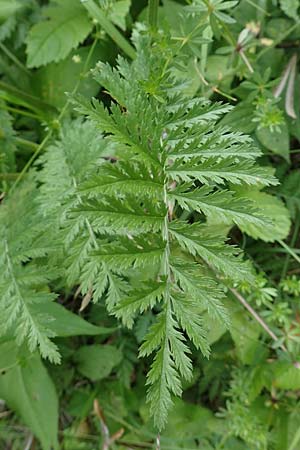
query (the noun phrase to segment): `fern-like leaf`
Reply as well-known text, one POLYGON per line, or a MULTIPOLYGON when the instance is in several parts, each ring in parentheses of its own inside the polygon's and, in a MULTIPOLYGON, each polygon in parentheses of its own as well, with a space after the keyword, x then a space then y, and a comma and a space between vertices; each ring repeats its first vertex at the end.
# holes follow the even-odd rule
POLYGON ((57 347, 50 339, 54 334, 49 325, 52 319, 46 314, 36 314, 36 306, 53 301, 56 296, 40 288, 47 283, 51 275, 47 268, 33 264, 30 259, 43 257, 47 254, 48 248, 42 245, 38 238, 43 232, 43 223, 38 215, 37 203, 33 183, 29 183, 10 198, 1 207, 0 221, 1 233, 0 270, 1 268, 0 299, 1 334, 10 333, 14 334, 18 343, 27 342, 31 351, 39 348, 41 355, 53 362, 57 363, 61 360, 57 347))
POLYGON ((140 349, 140 356, 155 355, 147 380, 149 386, 147 399, 157 427, 161 429, 165 424, 168 410, 172 403, 172 394, 181 395, 181 378, 190 379, 192 369, 187 338, 208 357, 209 349, 202 313, 206 312, 228 326, 229 320, 223 301, 224 294, 218 280, 225 277, 231 282, 246 280, 254 282, 251 266, 243 261, 240 249, 226 243, 225 237, 212 231, 205 222, 206 218, 240 226, 254 224, 261 226, 268 222, 257 210, 255 203, 236 195, 234 185, 256 185, 260 187, 277 183, 271 169, 257 166, 254 159, 261 154, 249 138, 219 126, 217 122, 231 107, 199 98, 187 99, 170 93, 168 88, 173 82, 162 61, 157 62, 148 48, 141 47, 136 60, 131 64, 119 57, 116 70, 100 63, 94 72, 95 78, 115 101, 107 108, 94 99, 91 104, 81 97, 72 99, 76 109, 90 118, 105 136, 104 141, 113 146, 115 156, 104 163, 98 161, 90 176, 78 186, 77 192, 80 197, 73 214, 90 222, 95 232, 98 248, 88 252, 80 276, 82 286, 93 289, 94 301, 105 295, 109 311, 131 328, 137 316, 152 309, 158 313, 140 349), (187 214, 200 213, 200 219, 193 224, 180 218, 183 209, 187 214), (159 97, 148 88, 156 83, 159 97), (229 192, 228 183, 232 185, 229 192))

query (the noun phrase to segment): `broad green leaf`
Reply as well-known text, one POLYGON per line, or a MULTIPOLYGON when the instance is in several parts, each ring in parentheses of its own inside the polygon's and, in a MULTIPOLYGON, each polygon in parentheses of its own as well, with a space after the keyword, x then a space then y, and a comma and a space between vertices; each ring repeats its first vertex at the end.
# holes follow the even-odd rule
POLYGON ((281 156, 287 161, 289 162, 289 136, 288 127, 286 123, 280 125, 278 130, 271 131, 268 127, 260 128, 256 129, 256 135, 258 139, 267 149, 272 151, 272 152, 281 156))
POLYGON ((273 384, 274 382, 275 387, 286 390, 296 390, 300 389, 300 368, 295 366, 292 362, 277 362, 272 365, 273 369, 274 379, 273 384))
MULTIPOLYGON (((159 21, 160 27, 165 29, 169 27, 177 36, 178 30, 178 23, 180 19, 180 15, 184 13, 184 6, 173 0, 164 0, 162 5, 159 9, 158 19, 159 21), (168 27, 165 27, 167 23, 168 27)), ((145 20, 147 20, 146 13, 145 15, 145 20)))
POLYGON ((280 0, 280 6, 282 10, 287 16, 291 18, 296 19, 298 18, 298 11, 300 4, 299 0, 280 0))
POLYGON ((131 3, 131 0, 119 0, 114 2, 111 8, 109 13, 109 17, 114 24, 118 26, 123 30, 125 31, 126 29, 126 17, 129 11, 131 3))
MULTIPOLYGON (((174 401, 174 406, 170 413, 167 427, 162 435, 171 438, 184 439, 184 443, 187 444, 186 439, 192 439, 200 433, 202 436, 210 434, 216 420, 210 410, 198 404, 197 405, 185 402, 179 398, 174 401)), ((189 447, 191 445, 184 445, 189 447)))
POLYGON ((203 320, 206 325, 208 329, 207 339, 210 345, 211 345, 216 342, 225 334, 228 329, 224 323, 225 322, 217 321, 208 313, 204 313, 203 316, 203 320))
MULTIPOLYGON (((51 63, 41 68, 33 75, 32 86, 37 96, 38 96, 46 102, 60 109, 67 101, 66 92, 71 92, 75 86, 83 70, 90 48, 91 47, 84 47, 73 51, 66 59, 57 63, 51 63)), ((101 40, 95 48, 87 69, 91 69, 99 60, 106 61, 111 59, 115 53, 113 47, 106 41, 101 40)), ((99 90, 99 85, 90 76, 82 78, 79 88, 77 92, 88 98, 96 96, 99 90)))
POLYGON ((299 170, 294 170, 284 177, 283 183, 280 187, 280 193, 287 204, 287 206, 293 218, 295 218, 296 214, 300 212, 300 191, 299 174, 299 170))
POLYGON ((206 78, 213 83, 219 85, 221 82, 223 86, 230 86, 234 74, 233 70, 228 66, 228 57, 220 55, 211 55, 207 58, 206 73, 206 78))
POLYGON ((259 338, 260 332, 258 325, 248 320, 242 312, 234 312, 231 317, 231 324, 230 331, 231 335, 236 347, 236 351, 238 359, 244 364, 253 364, 256 358, 261 347, 260 346, 258 338, 259 338))
POLYGON ((279 36, 284 35, 287 30, 292 26, 293 22, 289 19, 281 17, 277 18, 277 17, 268 21, 265 31, 267 36, 273 39, 277 39, 278 37, 279 36))
POLYGON ((78 369, 81 374, 93 381, 97 381, 106 377, 110 374, 114 367, 120 363, 122 356, 121 352, 115 347, 111 345, 102 345, 94 344, 96 345, 82 346, 76 353, 75 359, 78 365, 78 369))
POLYGON ((279 239, 285 239, 289 232, 291 224, 290 215, 288 210, 280 199, 266 193, 251 189, 237 189, 237 197, 242 198, 246 198, 252 200, 255 207, 263 216, 268 218, 270 222, 261 223, 257 222, 250 223, 245 221, 241 224, 240 229, 255 239, 261 239, 267 242, 273 242, 279 239))
POLYGON ((27 38, 27 64, 29 68, 41 66, 51 62, 57 62, 66 57, 70 52, 74 48, 85 39, 92 29, 92 24, 88 18, 86 11, 79 1, 69 0, 57 0, 44 10, 44 14, 49 20, 39 22, 32 27, 27 38))
POLYGON ((300 442, 300 438, 299 417, 299 410, 296 409, 296 410, 291 413, 288 418, 288 439, 290 444, 288 448, 288 450, 296 450, 299 448, 300 442))
POLYGON ((80 335, 101 335, 110 334, 115 331, 115 328, 106 328, 93 325, 83 319, 79 316, 67 310, 66 308, 59 304, 54 302, 47 302, 43 303, 38 303, 31 305, 31 310, 36 314, 44 314, 49 316, 50 320, 48 324, 49 329, 53 332, 55 336, 64 337, 80 335))
POLYGON ((18 10, 23 7, 20 1, 14 0, 0 0, 0 24, 11 16, 18 10))
POLYGON ((224 116, 220 123, 223 125, 230 126, 234 130, 246 133, 251 133, 255 130, 256 126, 254 122, 252 121, 254 109, 253 104, 242 103, 238 105, 231 111, 224 116))
POLYGON ((91 411, 93 407, 94 393, 89 386, 82 388, 78 389, 74 389, 72 392, 71 397, 68 403, 67 410, 68 413, 75 417, 83 418, 88 416, 89 412, 91 411))
POLYGON ((29 353, 23 346, 20 350, 16 345, 14 341, 3 339, 0 345, 0 398, 4 399, 8 406, 20 416, 22 420, 36 436, 40 440, 43 450, 47 450, 58 449, 58 443, 57 439, 58 429, 58 401, 56 391, 52 381, 38 354, 29 353))
POLYGON ((279 411, 276 411, 276 414, 274 418, 274 428, 272 431, 272 433, 274 437, 274 450, 288 450, 288 416, 285 411, 280 409, 279 411))
MULTIPOLYGON (((174 403, 169 415, 168 423, 161 437, 161 443, 163 444, 166 438, 165 444, 176 441, 176 449, 195 449, 200 447, 195 442, 195 438, 199 437, 203 438, 206 436, 210 436, 212 432, 217 433, 224 431, 220 429, 221 421, 215 418, 209 409, 199 404, 190 403, 178 398, 174 398, 174 403)), ((145 403, 139 410, 143 420, 149 429, 150 410, 145 403)), ((201 444, 201 450, 207 448, 201 444)))

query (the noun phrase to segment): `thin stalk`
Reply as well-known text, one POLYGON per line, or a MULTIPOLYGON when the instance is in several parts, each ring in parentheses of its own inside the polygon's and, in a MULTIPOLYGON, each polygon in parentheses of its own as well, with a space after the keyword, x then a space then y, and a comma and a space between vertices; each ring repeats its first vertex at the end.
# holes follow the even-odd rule
POLYGON ((24 450, 30 450, 32 447, 32 445, 34 441, 34 435, 32 434, 31 433, 28 439, 25 447, 24 450))
POLYGON ((15 65, 17 66, 24 72, 28 75, 30 76, 31 74, 30 72, 24 65, 9 49, 1 42, 0 43, 0 49, 7 55, 9 59, 14 62, 15 65))
POLYGON ((234 97, 221 90, 217 87, 212 87, 212 91, 217 93, 228 99, 236 102, 237 100, 238 99, 234 97))
POLYGON ((268 16, 272 15, 266 10, 260 6, 255 3, 254 1, 250 0, 246 0, 247 4, 248 3, 259 11, 267 15, 268 16))
POLYGON ((18 114, 35 119, 41 121, 42 119, 37 115, 28 111, 23 110, 18 108, 16 108, 6 105, 2 105, 1 108, 2 109, 18 114))
POLYGON ((35 160, 52 136, 53 132, 52 128, 47 134, 40 144, 38 146, 35 151, 25 165, 12 186, 11 185, 10 192, 13 192, 16 187, 22 179, 35 160))
MULTIPOLYGON (((269 327, 266 323, 259 315, 250 305, 245 299, 237 290, 233 288, 229 288, 229 289, 232 293, 239 301, 249 312, 252 316, 262 327, 267 333, 275 342, 279 342, 279 339, 269 327)), ((279 347, 285 352, 287 352, 287 349, 284 344, 280 344, 279 347)))
POLYGON ((7 180, 16 179, 18 177, 19 173, 0 173, 0 180, 7 180))
POLYGON ((220 444, 217 444, 216 450, 220 450, 224 449, 224 445, 228 440, 231 436, 231 432, 229 431, 227 431, 224 435, 219 443, 220 444))
MULTIPOLYGON (((290 247, 294 247, 299 233, 300 223, 300 215, 298 214, 296 218, 295 226, 290 245, 292 246, 290 247)), ((281 275, 281 279, 284 279, 286 276, 290 259, 290 253, 288 253, 285 260, 281 275)))
POLYGON ((148 22, 151 28, 155 31, 157 28, 158 14, 159 0, 149 0, 148 7, 148 22))
POLYGON ((95 4, 94 0, 85 0, 82 4, 94 19, 96 19, 99 24, 108 35, 131 59, 135 59, 136 54, 134 49, 131 45, 127 40, 118 30, 106 16, 99 6, 95 4))
POLYGON ((49 113, 57 113, 57 109, 51 105, 30 94, 28 94, 9 84, 1 80, 0 81, 0 88, 1 90, 10 92, 24 101, 26 105, 32 109, 37 109, 43 112, 43 110, 49 111, 49 113))
POLYGON ((94 412, 97 417, 98 417, 100 424, 101 431, 103 442, 102 446, 102 450, 109 450, 110 446, 110 432, 105 419, 102 408, 100 407, 98 399, 94 399, 94 412))
POLYGON ((197 62, 197 58, 194 58, 194 67, 198 76, 203 84, 212 90, 212 91, 221 95, 228 99, 233 100, 231 101, 236 101, 238 100, 234 97, 222 91, 216 86, 211 86, 204 77, 199 69, 197 62))
MULTIPOLYGON (((283 254, 288 254, 289 252, 283 248, 277 247, 274 247, 270 248, 264 248, 263 252, 266 253, 273 253, 278 254, 276 253, 283 254)), ((295 254, 300 254, 300 249, 296 249, 295 248, 291 249, 293 250, 295 254)))
POLYGON ((241 57, 247 67, 250 72, 250 73, 254 73, 254 71, 248 59, 243 50, 240 50, 238 53, 241 57))
POLYGON ((26 148, 32 149, 34 151, 36 150, 38 146, 39 145, 34 142, 30 141, 29 140, 18 137, 16 137, 15 140, 16 144, 26 148))
POLYGON ((236 47, 236 43, 235 39, 226 23, 222 22, 221 21, 221 25, 225 32, 224 35, 224 37, 231 46, 235 48, 236 47))
POLYGON ((288 246, 284 241, 280 240, 276 241, 283 247, 284 247, 289 254, 291 256, 298 262, 300 263, 300 257, 295 253, 293 249, 288 246))
POLYGON ((297 446, 299 449, 299 445, 298 445, 300 441, 300 429, 298 429, 295 433, 295 434, 290 446, 289 445, 288 450, 297 450, 297 446))
POLYGON ((158 434, 156 438, 156 450, 161 450, 161 445, 160 434, 158 434))

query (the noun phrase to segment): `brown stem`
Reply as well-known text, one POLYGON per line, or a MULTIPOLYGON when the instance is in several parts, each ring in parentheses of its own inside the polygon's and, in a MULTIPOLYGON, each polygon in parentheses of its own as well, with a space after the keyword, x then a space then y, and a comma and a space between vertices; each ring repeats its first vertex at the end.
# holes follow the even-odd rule
MULTIPOLYGON (((276 343, 280 340, 278 338, 268 326, 265 321, 261 318, 245 299, 237 290, 233 288, 228 288, 239 301, 250 313, 253 317, 262 327, 276 343)), ((287 349, 284 344, 280 344, 279 347, 285 352, 287 352, 287 349)))
POLYGON ((110 433, 105 420, 104 414, 101 407, 100 406, 98 399, 94 399, 94 411, 97 416, 98 417, 100 422, 101 432, 103 439, 103 441, 102 450, 109 450, 110 446, 110 433))
POLYGON ((160 435, 159 432, 156 438, 156 450, 161 450, 160 439, 160 435))

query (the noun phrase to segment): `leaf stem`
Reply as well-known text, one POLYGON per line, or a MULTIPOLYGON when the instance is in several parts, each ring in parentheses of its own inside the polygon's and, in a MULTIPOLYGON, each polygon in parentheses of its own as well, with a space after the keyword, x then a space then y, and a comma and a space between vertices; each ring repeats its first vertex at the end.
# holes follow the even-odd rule
POLYGON ((20 138, 21 137, 16 137, 15 140, 16 144, 23 147, 28 148, 29 148, 35 151, 36 150, 38 146, 39 145, 34 142, 26 139, 20 138))
POLYGON ((57 109, 51 105, 39 99, 39 98, 20 90, 14 86, 0 80, 0 89, 4 91, 9 91, 7 92, 11 93, 22 101, 22 105, 37 111, 43 112, 43 110, 45 110, 50 113, 52 114, 57 113, 57 109))
POLYGON ((2 109, 15 113, 21 115, 35 119, 41 121, 42 119, 37 115, 28 111, 23 110, 18 108, 16 108, 6 105, 2 105, 1 108, 2 109))
POLYGON ((283 247, 286 249, 290 256, 292 256, 296 261, 300 263, 300 257, 295 253, 293 249, 288 246, 284 241, 280 240, 276 241, 283 247))
POLYGON ((17 66, 24 72, 28 75, 31 75, 30 71, 26 68, 24 64, 6 47, 1 41, 0 44, 0 49, 7 55, 9 59, 14 62, 16 66, 17 66))
MULTIPOLYGON (((237 299, 248 311, 252 316, 262 327, 267 333, 275 342, 279 342, 279 339, 269 327, 266 323, 259 315, 250 305, 245 299, 237 290, 233 288, 228 288, 237 299)), ((279 347, 285 352, 287 352, 287 349, 284 344, 280 344, 279 347)))
POLYGON ((85 0, 82 4, 90 14, 100 25, 103 29, 110 37, 124 52, 128 56, 132 59, 135 59, 136 54, 134 49, 124 36, 123 36, 113 24, 106 16, 99 6, 95 4, 93 0, 85 0))
MULTIPOLYGON (((295 244, 298 236, 300 224, 300 215, 298 214, 296 219, 295 224, 293 235, 291 241, 291 247, 294 247, 295 244)), ((289 252, 288 255, 286 257, 281 275, 281 279, 284 279, 287 273, 289 263, 291 254, 289 252)))
POLYGON ((7 180, 16 179, 18 177, 19 173, 0 173, 0 180, 7 180))
POLYGON ((289 34, 293 32, 299 25, 299 21, 298 21, 289 28, 278 38, 273 41, 272 44, 263 49, 257 54, 257 58, 256 61, 257 61, 270 49, 275 47, 287 37, 289 36, 289 34))
POLYGON ((255 3, 254 1, 250 0, 246 0, 247 4, 248 3, 259 11, 263 13, 268 16, 271 16, 271 14, 265 9, 255 3))
POLYGON ((157 30, 158 14, 159 0, 149 0, 148 7, 148 22, 153 31, 157 30))

